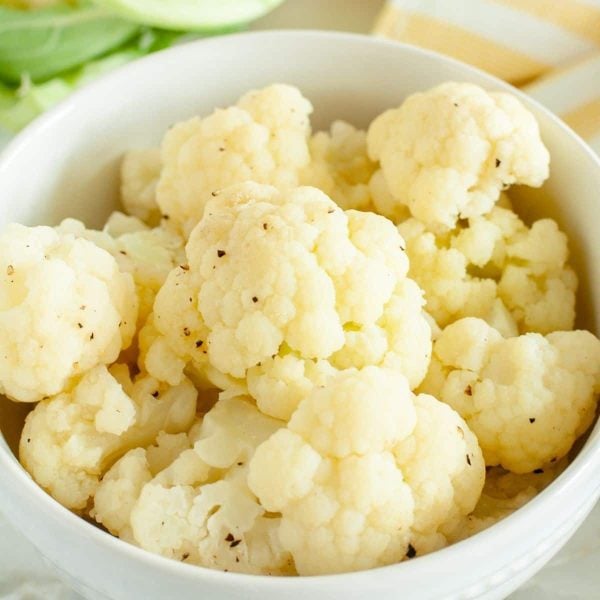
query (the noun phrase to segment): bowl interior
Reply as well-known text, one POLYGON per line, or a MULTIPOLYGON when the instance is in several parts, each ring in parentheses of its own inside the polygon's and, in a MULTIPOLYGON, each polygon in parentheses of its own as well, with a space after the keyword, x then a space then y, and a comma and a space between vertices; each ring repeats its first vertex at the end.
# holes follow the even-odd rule
MULTIPOLYGON (((307 32, 274 32, 213 39, 168 51, 130 65, 79 92, 22 133, 6 151, 0 164, 0 226, 13 221, 29 224, 55 224, 67 216, 79 217, 90 226, 99 226, 117 203, 119 161, 127 149, 157 144, 168 127, 176 122, 232 103, 247 90, 279 81, 296 85, 314 103, 313 127, 322 129, 335 119, 344 119, 364 128, 382 110, 396 106, 409 94, 449 80, 470 81, 491 89, 515 91, 497 80, 464 65, 415 48, 343 34, 307 32)), ((528 220, 542 216, 553 216, 570 236, 573 263, 580 277, 579 324, 597 332, 600 315, 600 279, 593 277, 594 264, 600 264, 599 225, 595 219, 599 209, 600 168, 596 159, 574 134, 539 106, 523 97, 538 119, 552 158, 551 177, 541 190, 517 189, 513 192, 516 210, 528 220)), ((30 407, 1 400, 0 405, 0 455, 15 447, 23 419, 30 407)), ((592 438, 598 439, 600 432, 597 426, 592 438)))

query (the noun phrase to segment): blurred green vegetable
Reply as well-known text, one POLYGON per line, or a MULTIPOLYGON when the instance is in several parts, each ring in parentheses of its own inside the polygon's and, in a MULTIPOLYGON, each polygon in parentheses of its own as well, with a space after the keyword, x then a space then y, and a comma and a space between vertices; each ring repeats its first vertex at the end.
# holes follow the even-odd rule
POLYGON ((44 81, 60 73, 101 55, 119 46, 136 35, 140 29, 138 25, 122 19, 102 8, 85 3, 75 7, 60 5, 39 10, 23 11, 0 7, 0 79, 10 83, 19 83, 23 74, 27 74, 33 82, 44 81))
POLYGON ((220 30, 245 24, 268 12, 284 0, 94 0, 97 5, 110 9, 124 17, 136 22, 170 29, 208 31, 220 30))
MULTIPOLYGON (((280 4, 283 0, 92 0, 81 0, 68 2, 64 0, 51 7, 38 9, 22 10, 0 7, 0 129, 16 132, 44 111, 56 104, 74 90, 109 71, 135 59, 188 38, 240 29, 243 25, 280 4), (161 29, 144 28, 140 23, 153 25, 161 29), (184 35, 181 30, 195 32, 184 35)), ((34 6, 23 1, 20 6, 34 6)))
POLYGON ((0 129, 16 132, 40 114, 55 105, 76 89, 112 70, 142 56, 169 46, 182 37, 181 33, 153 30, 145 30, 136 42, 128 44, 117 51, 103 58, 95 60, 81 67, 43 83, 35 84, 25 78, 20 87, 16 90, 0 84, 0 129))

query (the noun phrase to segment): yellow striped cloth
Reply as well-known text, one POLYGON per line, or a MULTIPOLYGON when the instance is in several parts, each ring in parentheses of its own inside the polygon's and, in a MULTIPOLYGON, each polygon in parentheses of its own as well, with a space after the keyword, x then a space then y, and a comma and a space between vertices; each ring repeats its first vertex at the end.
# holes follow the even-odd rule
POLYGON ((600 153, 600 0, 387 0, 374 26, 373 33, 438 51, 474 65, 518 86, 555 112, 600 153))

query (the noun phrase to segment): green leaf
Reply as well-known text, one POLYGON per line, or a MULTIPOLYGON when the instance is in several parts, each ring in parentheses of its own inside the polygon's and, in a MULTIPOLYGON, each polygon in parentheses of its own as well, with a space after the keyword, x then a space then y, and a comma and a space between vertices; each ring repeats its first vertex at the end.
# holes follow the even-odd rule
POLYGON ((62 5, 40 10, 24 11, 0 8, 0 79, 10 83, 17 83, 25 73, 35 82, 47 80, 61 72, 74 67, 103 54, 121 45, 139 32, 139 26, 124 20, 99 7, 85 4, 75 8, 66 5, 62 5))
POLYGON ((245 24, 268 12, 280 4, 284 0, 93 0, 97 5, 110 9, 124 17, 136 22, 168 29, 206 31, 223 31, 229 28, 245 24))
POLYGON ((147 54, 167 47, 175 43, 182 37, 181 33, 148 29, 143 31, 139 37, 125 46, 102 58, 94 60, 44 83, 34 84, 27 81, 17 89, 0 84, 0 128, 13 132, 18 131, 40 114, 58 103, 73 91, 102 76, 110 71, 147 54))

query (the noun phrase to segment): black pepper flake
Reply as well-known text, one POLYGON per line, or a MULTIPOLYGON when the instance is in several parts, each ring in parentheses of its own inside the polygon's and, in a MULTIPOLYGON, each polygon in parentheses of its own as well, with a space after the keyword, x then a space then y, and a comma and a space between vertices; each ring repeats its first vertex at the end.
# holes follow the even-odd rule
POLYGON ((457 106, 458 108, 459 104, 455 102, 453 104, 456 108, 457 106))
POLYGON ((217 250, 217 256, 220 258, 226 255, 226 252, 223 250, 217 250))
POLYGON ((159 394, 159 391, 157 390, 151 393, 151 394, 154 398, 158 398, 159 394))
POLYGON ((550 461, 552 463, 556 462, 557 461, 557 457, 553 457, 550 461))
POLYGON ((457 430, 462 439, 463 437, 464 439, 464 430, 459 426, 457 426, 457 430))
POLYGON ((9 276, 13 274, 14 272, 14 266, 9 264, 7 267, 6 271, 9 276))
POLYGON ((219 151, 221 152, 225 151, 225 147, 221 147, 223 146, 219 147, 219 151))
POLYGON ((225 541, 230 542, 234 541, 234 537, 232 533, 230 533, 225 537, 225 541))
POLYGON ((191 333, 188 327, 184 327, 183 330, 183 332, 184 336, 188 337, 192 334, 191 333))
POLYGON ((216 197, 218 194, 218 192, 216 191, 212 191, 211 194, 211 196, 216 197))
POLYGON ((239 557, 236 556, 236 560, 235 558, 236 563, 239 563, 239 557))
POLYGON ((529 418, 529 422, 532 423, 533 423, 537 420, 534 418, 529 418))
POLYGON ((330 209, 326 212, 328 212, 328 214, 333 214, 335 211, 335 209, 330 209))
POLYGON ((121 253, 121 254, 126 256, 127 254, 127 252, 123 250, 120 250, 119 253, 121 253))
POLYGON ((502 190, 505 190, 509 188, 510 186, 510 184, 508 183, 504 183, 503 181, 502 186, 502 190))
POLYGON ((31 438, 27 438, 27 443, 30 443, 31 442, 31 438))
POLYGON ((189 558, 189 552, 188 554, 187 552, 182 555, 182 560, 187 560, 185 559, 189 558))
POLYGON ((80 308, 80 310, 84 310, 86 309, 86 305, 81 305, 80 308))
POLYGON ((495 160, 495 165, 497 169, 501 164, 501 160, 497 158, 495 160))
POLYGON ((241 466, 245 463, 241 462, 237 462, 238 467, 239 466, 241 466))
POLYGON ((538 468, 533 471, 534 474, 543 474, 544 472, 545 471, 541 468, 538 468))
POLYGON ((94 338, 94 332, 92 332, 89 337, 90 340, 93 340, 94 338))
POLYGON ((192 297, 189 297, 189 302, 192 303, 193 301, 192 297))
POLYGON ((466 457, 466 461, 469 466, 471 466, 472 463, 471 462, 470 456, 467 453, 466 457))
POLYGON ((163 520, 161 523, 161 526, 164 526, 165 524, 165 523, 163 520))
POLYGON ((83 327, 83 324, 79 322, 77 324, 80 329, 84 328, 83 327))
POLYGON ((256 303, 258 302, 258 298, 255 296, 253 296, 252 299, 253 302, 256 303))
POLYGON ((241 539, 237 539, 239 540, 235 540, 230 543, 230 548, 234 548, 239 545, 242 541, 241 539))
POLYGON ((203 344, 203 341, 201 340, 196 340, 195 345, 196 348, 200 348, 203 344))
POLYGON ((162 217, 162 219, 167 220, 171 219, 169 218, 171 217, 167 214, 163 214, 162 217))
POLYGON ((263 230, 267 230, 268 229, 268 225, 267 223, 263 223, 262 228, 263 226, 263 230))
POLYGON ((190 268, 189 265, 185 264, 181 265, 180 264, 180 269, 182 269, 184 271, 189 271, 190 268))
POLYGON ((415 548, 411 545, 413 544, 409 544, 408 547, 406 554, 407 559, 411 559, 415 557, 417 553, 415 548))
POLYGON ((464 393, 468 396, 472 396, 472 389, 471 385, 467 385, 467 386, 464 391, 464 393))

